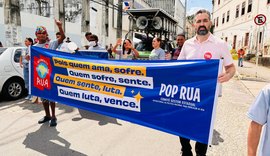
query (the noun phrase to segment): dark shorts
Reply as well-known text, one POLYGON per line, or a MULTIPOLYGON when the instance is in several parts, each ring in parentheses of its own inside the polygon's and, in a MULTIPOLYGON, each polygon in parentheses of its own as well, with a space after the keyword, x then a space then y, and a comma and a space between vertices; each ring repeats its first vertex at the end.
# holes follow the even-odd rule
POLYGON ((42 103, 49 103, 47 104, 52 103, 56 103, 53 101, 51 101, 47 99, 41 98, 42 103))

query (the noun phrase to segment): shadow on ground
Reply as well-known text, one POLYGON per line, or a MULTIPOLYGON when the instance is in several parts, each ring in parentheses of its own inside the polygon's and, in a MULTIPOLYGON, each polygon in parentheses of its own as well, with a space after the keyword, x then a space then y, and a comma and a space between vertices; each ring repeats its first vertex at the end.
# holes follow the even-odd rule
POLYGON ((224 142, 224 140, 225 139, 221 138, 221 134, 217 131, 214 129, 213 133, 212 144, 213 145, 220 145, 218 144, 224 142))
POLYGON ((108 123, 113 124, 120 125, 120 126, 123 124, 118 123, 117 119, 115 118, 110 117, 99 114, 84 110, 80 109, 78 109, 80 116, 81 114, 81 118, 79 117, 73 118, 72 121, 78 121, 82 119, 84 119, 95 120, 99 122, 97 123, 101 126, 108 124, 108 123))
POLYGON ((49 127, 47 123, 46 123, 42 125, 41 126, 36 132, 28 133, 23 143, 25 146, 25 148, 28 148, 36 151, 45 155, 51 156, 56 155, 61 155, 66 156, 70 155, 75 156, 86 156, 86 154, 81 153, 81 152, 70 149, 71 144, 66 140, 58 135, 61 133, 57 131, 56 127, 49 127))
POLYGON ((242 77, 239 79, 246 81, 250 81, 263 82, 270 82, 262 78, 257 77, 259 78, 253 77, 242 77))

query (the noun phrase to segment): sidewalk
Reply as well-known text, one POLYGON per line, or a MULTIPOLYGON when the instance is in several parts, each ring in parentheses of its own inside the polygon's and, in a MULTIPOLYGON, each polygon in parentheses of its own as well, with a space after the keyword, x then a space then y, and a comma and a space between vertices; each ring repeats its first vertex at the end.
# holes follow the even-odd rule
POLYGON ((243 67, 238 67, 238 60, 235 60, 234 63, 235 64, 238 76, 242 79, 256 79, 256 78, 261 81, 270 82, 270 68, 269 68, 259 65, 256 67, 257 66, 253 63, 252 63, 245 61, 243 63, 243 67))
POLYGON ((243 67, 238 67, 238 60, 235 60, 234 63, 236 67, 236 72, 235 77, 237 77, 251 94, 252 94, 254 98, 258 95, 259 91, 267 84, 270 82, 270 68, 258 65, 257 68, 255 64, 245 61, 243 63, 243 67))

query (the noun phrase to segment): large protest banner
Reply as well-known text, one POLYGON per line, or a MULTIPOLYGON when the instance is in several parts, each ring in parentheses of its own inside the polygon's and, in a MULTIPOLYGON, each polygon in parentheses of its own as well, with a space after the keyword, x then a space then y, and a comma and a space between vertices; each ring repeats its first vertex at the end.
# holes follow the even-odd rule
POLYGON ((211 144, 216 101, 217 101, 217 80, 219 69, 221 64, 219 60, 196 60, 174 61, 123 61, 96 59, 88 58, 84 56, 75 55, 36 47, 31 47, 31 94, 64 104, 128 121, 155 129, 201 142, 211 144))
POLYGON ((103 50, 97 51, 98 50, 93 51, 82 50, 78 51, 75 53, 75 55, 79 55, 93 58, 97 58, 108 59, 108 54, 107 50, 103 50))

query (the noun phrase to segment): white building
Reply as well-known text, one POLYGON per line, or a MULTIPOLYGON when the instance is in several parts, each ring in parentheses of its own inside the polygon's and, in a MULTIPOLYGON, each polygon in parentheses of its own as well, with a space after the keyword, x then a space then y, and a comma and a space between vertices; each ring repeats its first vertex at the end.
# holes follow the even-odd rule
POLYGON ((215 26, 214 29, 214 35, 218 36, 228 42, 231 46, 237 50, 240 48, 245 47, 247 48, 248 53, 256 53, 257 47, 258 44, 258 52, 264 56, 270 55, 270 20, 268 17, 270 17, 270 0, 244 0, 240 1, 232 0, 213 0, 213 21, 215 26), (264 25, 259 26, 255 24, 254 19, 258 14, 263 14, 267 17, 266 21, 264 25))
MULTIPOLYGON (((0 40, 4 45, 8 45, 12 40, 20 41, 23 46, 23 41, 26 37, 30 37, 35 38, 35 34, 34 34, 36 26, 41 25, 45 26, 47 28, 49 35, 51 39, 55 39, 55 31, 56 33, 54 21, 54 11, 53 0, 43 0, 40 5, 41 10, 38 10, 39 6, 36 0, 20 0, 20 6, 21 24, 20 33, 10 34, 14 38, 7 42, 6 35, 6 27, 7 27, 4 23, 4 10, 3 6, 4 0, 0 0, 0 40), (41 16, 37 14, 41 13, 41 16)), ((109 45, 110 43, 114 44, 116 42, 117 20, 117 6, 118 0, 110 0, 108 12, 108 25, 106 26, 106 20, 105 11, 106 9, 104 1, 90 1, 90 12, 89 10, 90 18, 90 30, 88 30, 99 37, 99 41, 102 46, 109 45)), ((81 46, 82 42, 81 40, 85 37, 81 33, 81 22, 82 6, 80 0, 66 0, 65 3, 66 20, 65 22, 66 34, 70 39, 76 43, 81 46)), ((173 12, 176 19, 179 20, 179 28, 184 27, 184 7, 180 0, 175 0, 174 3, 176 5, 173 12)), ((126 0, 123 2, 128 2, 132 8, 150 8, 151 6, 144 0, 126 0)), ((122 36, 124 37, 127 32, 128 34, 129 26, 129 21, 127 13, 123 13, 122 24, 122 36)))

